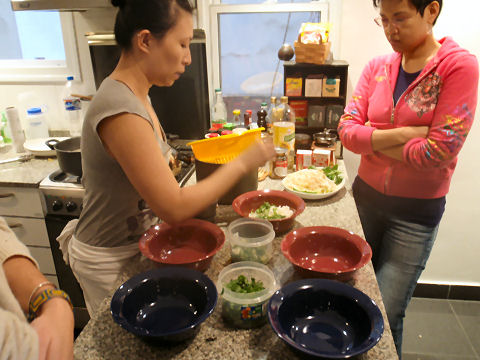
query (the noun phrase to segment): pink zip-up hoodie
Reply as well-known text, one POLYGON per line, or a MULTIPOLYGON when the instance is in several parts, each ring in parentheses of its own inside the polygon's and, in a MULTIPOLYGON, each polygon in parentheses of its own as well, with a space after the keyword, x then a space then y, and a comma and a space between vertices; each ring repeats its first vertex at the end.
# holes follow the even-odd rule
POLYGON ((439 40, 442 45, 436 55, 425 67, 417 78, 402 95, 394 107, 393 96, 402 56, 400 52, 375 58, 365 67, 351 100, 346 107, 338 128, 340 138, 344 146, 355 153, 362 155, 358 173, 359 177, 376 190, 385 195, 427 199, 438 198, 447 195, 452 175, 457 162, 457 156, 472 126, 477 100, 479 71, 476 57, 460 47, 450 37, 439 40), (372 150, 371 136, 375 129, 390 129, 405 126, 430 126, 427 138, 414 138, 404 145, 402 162, 372 150), (370 120, 371 127, 363 125, 370 120))

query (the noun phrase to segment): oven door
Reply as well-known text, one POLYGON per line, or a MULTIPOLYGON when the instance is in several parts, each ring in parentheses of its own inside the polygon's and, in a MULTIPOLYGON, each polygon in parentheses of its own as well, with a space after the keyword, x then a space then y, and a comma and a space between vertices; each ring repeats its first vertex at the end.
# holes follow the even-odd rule
POLYGON ((75 329, 82 329, 90 319, 86 307, 82 290, 73 273, 70 267, 64 262, 62 253, 56 240, 68 222, 76 217, 72 217, 63 215, 56 215, 46 214, 45 219, 52 254, 60 288, 69 294, 74 308, 75 324, 75 329))

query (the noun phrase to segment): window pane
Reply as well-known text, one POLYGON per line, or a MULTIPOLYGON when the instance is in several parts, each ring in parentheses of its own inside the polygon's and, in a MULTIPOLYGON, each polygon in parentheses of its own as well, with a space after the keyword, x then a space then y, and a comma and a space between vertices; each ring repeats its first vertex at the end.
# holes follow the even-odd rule
POLYGON ((298 31, 302 22, 320 22, 320 12, 293 12, 291 13, 256 13, 220 14, 219 19, 220 68, 222 93, 226 96, 239 96, 258 95, 266 99, 270 96, 273 81, 274 82, 273 95, 278 96, 283 94, 283 62, 279 62, 277 53, 283 42, 284 35, 286 31, 286 42, 292 45, 298 36, 298 31), (278 72, 275 74, 278 64, 278 72))
POLYGON ((65 60, 65 53, 63 41, 62 30, 59 13, 55 11, 26 11, 14 12, 11 10, 9 2, 5 2, 0 8, 0 40, 3 45, 3 49, 0 53, 0 59, 16 59, 33 60, 37 59, 46 60, 65 60))

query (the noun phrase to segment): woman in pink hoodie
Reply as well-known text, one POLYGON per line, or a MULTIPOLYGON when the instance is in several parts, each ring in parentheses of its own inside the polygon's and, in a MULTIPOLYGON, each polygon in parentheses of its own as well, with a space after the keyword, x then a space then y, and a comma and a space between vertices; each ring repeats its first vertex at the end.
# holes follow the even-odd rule
POLYGON ((445 199, 460 150, 473 123, 478 91, 478 60, 450 38, 435 39, 432 30, 442 6, 442 0, 373 0, 374 6, 379 7, 380 16, 374 20, 383 30, 394 51, 391 55, 374 58, 365 68, 338 127, 339 134, 344 146, 355 153, 362 154, 357 176, 352 187, 365 236, 374 251, 372 260, 399 356, 401 352, 403 321, 406 308, 431 251, 445 206, 445 199))

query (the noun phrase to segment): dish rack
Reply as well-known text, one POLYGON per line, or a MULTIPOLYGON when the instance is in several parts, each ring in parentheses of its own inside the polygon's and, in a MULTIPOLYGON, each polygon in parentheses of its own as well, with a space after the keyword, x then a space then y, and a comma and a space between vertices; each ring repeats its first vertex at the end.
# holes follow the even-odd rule
POLYGON ((232 134, 211 138, 194 141, 187 144, 187 145, 191 146, 196 159, 204 162, 218 164, 223 164, 227 163, 235 158, 255 142, 261 138, 261 132, 263 128, 258 128, 256 129, 248 130, 241 134, 232 134))

